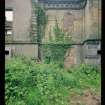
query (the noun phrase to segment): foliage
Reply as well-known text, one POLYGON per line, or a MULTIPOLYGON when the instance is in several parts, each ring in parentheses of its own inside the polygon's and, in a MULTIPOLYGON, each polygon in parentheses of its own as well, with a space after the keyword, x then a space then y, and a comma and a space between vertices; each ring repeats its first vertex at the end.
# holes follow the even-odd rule
POLYGON ((37 33, 38 39, 37 37, 37 42, 41 43, 42 41, 42 39, 45 33, 45 31, 44 33, 47 22, 48 18, 45 12, 45 9, 40 6, 37 4, 36 7, 36 11, 35 11, 37 23, 37 33))
POLYGON ((65 57, 64 59, 67 49, 71 48, 70 47, 70 45, 56 44, 45 44, 47 45, 43 45, 43 50, 44 54, 43 55, 44 57, 43 58, 46 63, 54 62, 57 63, 58 62, 63 68, 64 63, 63 65, 64 61, 65 57))
POLYGON ((52 63, 52 61, 56 63, 57 62, 61 63, 59 64, 63 66, 64 58, 65 54, 67 50, 68 49, 72 46, 70 46, 71 40, 71 38, 67 37, 66 33, 62 31, 62 28, 61 30, 58 24, 56 19, 56 23, 54 29, 53 27, 54 31, 55 39, 53 40, 50 34, 50 38, 49 43, 43 46, 43 54, 45 62, 50 63, 50 60, 52 63))
POLYGON ((26 58, 22 58, 16 57, 18 58, 9 59, 11 60, 6 61, 5 70, 5 94, 6 105, 69 105, 68 101, 70 97, 70 93, 73 91, 75 91, 79 93, 77 94, 84 92, 82 91, 88 88, 89 88, 95 92, 98 93, 100 89, 100 83, 101 85, 100 78, 100 74, 98 71, 98 69, 90 66, 84 65, 84 64, 77 67, 71 68, 69 71, 59 68, 59 65, 52 62, 53 63, 47 64, 42 63, 40 64, 35 62, 27 59, 26 58))
POLYGON ((56 20, 55 27, 53 27, 53 31, 55 36, 55 43, 60 44, 70 44, 71 43, 71 39, 68 34, 67 36, 66 33, 60 28, 58 23, 57 20, 56 18, 56 20))
POLYGON ((47 23, 47 18, 48 18, 45 12, 45 9, 41 7, 38 3, 35 2, 35 0, 30 1, 32 2, 33 15, 35 20, 32 22, 36 22, 37 23, 32 23, 32 27, 30 28, 33 28, 34 32, 36 27, 37 39, 36 36, 33 36, 32 39, 33 42, 37 42, 41 43, 42 39, 44 35, 44 31, 47 23))
POLYGON ((47 18, 49 17, 46 16, 44 8, 43 8, 38 5, 35 7, 37 7, 35 13, 36 11, 37 17, 37 42, 39 43, 38 46, 38 57, 40 61, 41 59, 41 55, 42 49, 40 44, 42 43, 42 38, 44 37, 46 24, 47 24, 47 18))

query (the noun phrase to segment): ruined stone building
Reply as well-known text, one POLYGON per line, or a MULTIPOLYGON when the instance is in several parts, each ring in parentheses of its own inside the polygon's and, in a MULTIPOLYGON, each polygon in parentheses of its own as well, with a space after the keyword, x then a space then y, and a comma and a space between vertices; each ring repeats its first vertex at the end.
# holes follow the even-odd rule
POLYGON ((15 55, 19 55, 23 56, 22 55, 33 58, 37 58, 37 45, 31 44, 30 45, 32 38, 31 40, 30 33, 33 32, 32 34, 35 36, 36 35, 36 31, 35 30, 33 31, 31 27, 32 27, 32 24, 36 24, 35 16, 33 14, 32 4, 31 0, 5 0, 5 7, 6 23, 7 23, 6 26, 7 31, 6 32, 5 39, 6 47, 5 47, 8 51, 9 49, 9 55, 6 57, 11 57, 15 55), (11 15, 12 19, 7 18, 10 17, 7 15, 11 15), (8 28, 9 26, 7 25, 10 25, 11 28, 10 29, 8 28))
POLYGON ((45 31, 45 36, 43 40, 43 42, 45 42, 49 40, 49 32, 54 38, 53 30, 56 20, 57 20, 60 27, 64 32, 68 33, 68 34, 72 39, 74 44, 71 49, 67 53, 67 57, 65 60, 65 66, 67 66, 67 67, 71 65, 83 63, 100 64, 100 55, 97 54, 97 50, 101 49, 100 48, 101 30, 101 0, 5 0, 5 10, 7 15, 9 11, 10 12, 11 12, 13 16, 13 19, 9 21, 7 18, 6 25, 6 33, 5 37, 6 49, 10 52, 9 56, 20 55, 22 55, 33 58, 33 59, 37 59, 38 55, 38 45, 36 44, 31 44, 32 40, 31 36, 36 37, 37 37, 36 28, 32 26, 36 26, 36 18, 34 10, 34 3, 32 2, 36 2, 46 10, 46 15, 48 16, 48 20, 47 25, 45 31), (10 25, 10 27, 7 26, 10 25))

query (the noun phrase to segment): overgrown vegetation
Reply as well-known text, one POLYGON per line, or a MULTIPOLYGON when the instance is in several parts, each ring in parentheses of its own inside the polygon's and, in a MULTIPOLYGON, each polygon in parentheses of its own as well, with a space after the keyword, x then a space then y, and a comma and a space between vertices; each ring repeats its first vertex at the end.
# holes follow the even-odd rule
POLYGON ((53 40, 54 39, 50 40, 50 44, 52 40, 53 42, 53 43, 60 44, 70 44, 72 40, 71 39, 70 35, 68 35, 60 28, 58 23, 56 18, 55 28, 54 26, 53 29, 53 30, 55 38, 54 40, 53 40))
POLYGON ((65 32, 63 32, 63 31, 59 26, 57 20, 56 18, 56 21, 55 27, 53 27, 53 29, 55 38, 53 41, 53 39, 50 34, 49 37, 50 35, 50 39, 48 43, 45 43, 45 45, 40 45, 42 44, 42 40, 45 35, 45 30, 48 19, 48 17, 45 12, 45 9, 40 6, 41 5, 35 4, 35 10, 37 25, 37 34, 38 50, 38 59, 42 61, 42 56, 44 60, 44 61, 48 63, 50 63, 50 61, 56 62, 60 62, 58 63, 63 66, 64 60, 64 56, 68 48, 70 48, 71 38, 67 36, 65 32), (69 44, 70 45, 65 45, 65 44, 69 44), (57 45, 58 44, 60 45, 57 45))
POLYGON ((44 9, 38 5, 36 5, 36 12, 35 10, 37 17, 36 16, 37 24, 37 42, 39 43, 38 46, 38 56, 39 60, 41 60, 41 56, 42 48, 41 49, 42 38, 44 37, 45 33, 45 29, 47 22, 47 18, 49 17, 47 17, 44 9))
POLYGON ((37 42, 39 43, 38 46, 38 56, 39 60, 41 60, 41 56, 42 48, 41 49, 42 38, 44 37, 45 33, 45 29, 47 22, 47 17, 44 9, 42 8, 38 5, 36 6, 37 8, 36 7, 37 21, 37 42))
POLYGON ((43 58, 46 64, 47 63, 54 62, 59 64, 59 66, 60 64, 62 68, 64 65, 65 54, 66 54, 68 48, 69 50, 70 46, 70 45, 56 44, 45 44, 47 45, 43 45, 43 50, 44 54, 43 55, 44 57, 43 58))
POLYGON ((69 102, 71 94, 73 91, 77 94, 82 94, 85 89, 91 89, 95 94, 99 94, 97 93, 100 92, 100 83, 101 85, 100 78, 100 74, 98 69, 94 67, 85 65, 83 64, 77 67, 73 68, 72 68, 69 70, 68 71, 60 68, 58 64, 53 63, 47 64, 42 63, 40 64, 33 61, 29 60, 25 58, 21 58, 17 57, 18 58, 13 58, 7 61, 6 60, 5 71, 5 95, 6 105, 70 105, 70 102, 69 102))
POLYGON ((30 35, 34 37, 30 38, 32 39, 32 41, 37 43, 38 45, 38 59, 41 60, 41 56, 42 48, 41 50, 42 38, 43 38, 45 34, 45 30, 48 18, 45 12, 45 9, 43 8, 37 3, 33 0, 32 1, 33 10, 33 14, 35 17, 35 21, 33 21, 32 26, 32 27, 34 30, 34 32, 35 30, 37 35, 30 35), (34 23, 35 22, 37 23, 34 23))
POLYGON ((36 12, 37 26, 37 42, 41 43, 42 42, 42 38, 43 38, 45 34, 45 30, 48 18, 45 12, 45 9, 40 6, 37 4, 36 5, 36 9, 35 14, 36 12))
POLYGON ((67 37, 69 36, 65 34, 67 33, 63 32, 63 31, 59 26, 56 18, 56 22, 54 27, 53 28, 55 39, 53 39, 51 35, 49 35, 50 37, 49 42, 43 46, 44 58, 45 62, 49 63, 53 61, 53 62, 57 63, 55 62, 59 62, 60 65, 63 66, 65 53, 67 52, 67 48, 68 50, 71 46, 70 47, 71 41, 72 41, 70 37, 67 37))

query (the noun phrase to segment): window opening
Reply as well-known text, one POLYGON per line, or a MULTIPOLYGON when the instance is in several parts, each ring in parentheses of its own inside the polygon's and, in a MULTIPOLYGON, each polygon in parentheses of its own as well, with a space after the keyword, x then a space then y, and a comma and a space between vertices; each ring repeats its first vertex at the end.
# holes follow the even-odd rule
POLYGON ((13 10, 11 9, 6 9, 5 12, 5 35, 12 35, 12 30, 13 18, 13 10))

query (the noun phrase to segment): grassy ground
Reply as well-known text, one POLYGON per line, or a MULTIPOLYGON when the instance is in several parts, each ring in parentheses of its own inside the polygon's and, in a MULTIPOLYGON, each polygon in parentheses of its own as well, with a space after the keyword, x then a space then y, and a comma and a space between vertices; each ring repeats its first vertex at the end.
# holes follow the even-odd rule
POLYGON ((83 64, 79 66, 71 68, 72 69, 67 70, 63 68, 59 67, 59 65, 58 64, 54 64, 53 62, 49 64, 41 63, 40 64, 35 62, 31 60, 19 58, 14 58, 6 61, 5 70, 5 82, 6 80, 5 87, 6 90, 5 95, 6 105, 96 105, 98 101, 97 97, 100 96, 101 84, 101 75, 98 69, 94 67, 83 64), (89 102, 91 103, 86 103, 89 102))

